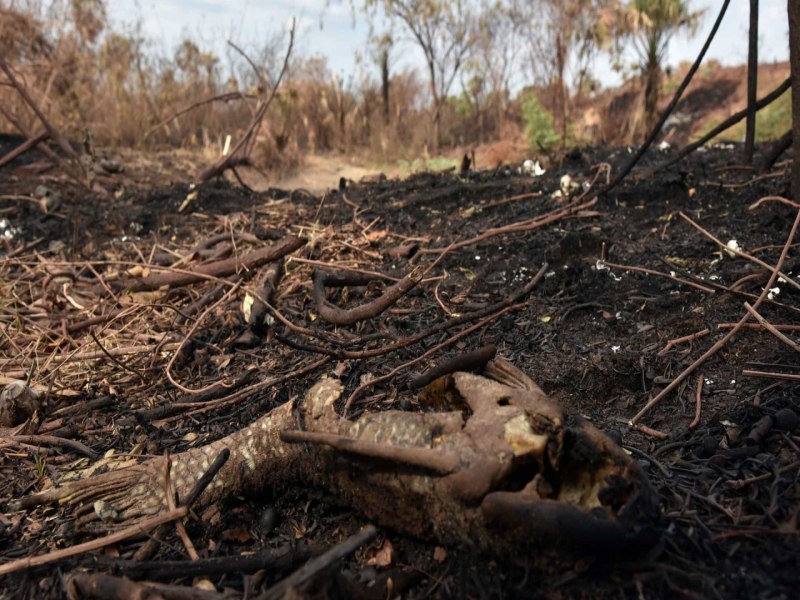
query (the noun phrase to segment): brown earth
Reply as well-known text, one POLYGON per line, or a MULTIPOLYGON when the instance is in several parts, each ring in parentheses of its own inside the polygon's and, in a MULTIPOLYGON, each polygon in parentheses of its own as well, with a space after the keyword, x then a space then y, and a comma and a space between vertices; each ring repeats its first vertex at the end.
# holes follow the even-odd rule
MULTIPOLYGON (((719 325, 739 320, 769 274, 746 260, 730 258, 680 218, 681 211, 725 242, 732 239, 770 265, 776 262, 797 210, 775 201, 749 208, 759 197, 788 195, 786 161, 761 176, 739 162, 739 147, 707 149, 651 178, 632 176, 590 208, 536 229, 491 236, 447 253, 426 281, 381 316, 349 327, 331 327, 318 318, 310 297, 311 260, 402 277, 410 268, 409 257, 394 250, 408 241, 419 245, 416 261, 428 266, 438 254, 425 252, 564 207, 565 199, 552 196, 566 174, 588 186, 600 161, 619 169, 628 150, 586 150, 537 179, 506 168, 459 175, 426 173, 314 195, 305 191, 244 191, 228 182, 212 182, 193 189, 184 182, 193 165, 191 156, 124 156, 125 173, 100 177, 110 196, 87 194, 56 174, 15 176, 10 168, 0 172, 4 195, 31 196, 40 184, 60 193, 63 201, 46 215, 32 200, 6 199, 0 207, 8 233, 1 270, 0 355, 4 378, 25 378, 51 395, 40 425, 33 432, 81 443, 95 453, 172 454, 228 435, 280 404, 295 400, 323 374, 336 372, 350 393, 367 377, 383 375, 448 338, 457 328, 382 356, 333 362, 225 404, 178 389, 166 376, 195 391, 219 380, 234 381, 253 368, 256 380, 310 366, 321 357, 312 348, 331 338, 364 340, 361 347, 374 348, 500 300, 523 286, 546 261, 548 274, 519 307, 433 355, 424 365, 488 344, 531 375, 551 397, 618 439, 640 464, 662 498, 663 543, 636 562, 581 561, 553 574, 531 569, 523 552, 516 565, 461 547, 444 547, 391 530, 334 567, 309 595, 337 598, 518 598, 793 597, 797 589, 800 434, 796 353, 764 330, 745 328, 640 421, 656 432, 626 425, 642 406, 724 334, 719 325), (139 294, 98 295, 97 288, 133 265, 141 275, 167 264, 184 271, 231 254, 243 255, 291 232, 310 239, 289 263, 274 304, 289 321, 323 337, 317 339, 277 323, 262 335, 252 335, 243 319, 241 290, 216 300, 191 330, 190 305, 221 285, 217 279, 139 294), (604 252, 609 262, 652 269, 660 276, 597 263, 604 252), (692 428, 698 374, 702 381, 700 422, 692 428), (668 342, 706 329, 707 336, 666 348, 668 342), (785 373, 794 380, 747 375, 745 370, 785 373), (97 348, 120 351, 112 357, 97 348)), ((328 548, 365 524, 357 508, 312 487, 291 487, 226 501, 186 522, 189 535, 202 557, 241 556, 272 548, 328 548)), ((96 537, 76 526, 76 515, 66 508, 5 511, 8 501, 49 487, 87 460, 73 447, 9 438, 5 429, 0 440, 0 564, 62 548, 96 537)), ((68 597, 61 575, 79 571, 117 573, 141 544, 137 540, 3 578, 0 596, 14 598, 68 597)), ((354 405, 355 410, 422 409, 405 385, 423 366, 415 366, 368 390, 354 405)), ((279 581, 299 564, 291 561, 251 576, 236 572, 210 578, 216 589, 251 596, 279 581)), ((758 309, 772 323, 798 327, 798 288, 779 282, 780 292, 758 309)), ((188 561, 176 532, 169 529, 153 558, 188 561)), ((330 300, 355 306, 381 292, 371 286, 343 291, 330 300)), ((782 270, 798 282, 797 247, 790 252, 782 270)), ((163 580, 187 586, 193 581, 172 567, 163 580)), ((644 161, 652 165, 670 155, 654 150, 644 161)), ((242 273, 247 286, 260 275, 242 273)))
MULTIPOLYGON (((747 69, 745 65, 725 67, 713 62, 704 65, 695 76, 667 121, 659 139, 675 145, 682 145, 697 138, 710 128, 709 124, 717 124, 745 108, 747 101, 747 69)), ((603 91, 578 103, 575 109, 577 135, 589 135, 598 142, 610 144, 631 143, 631 116, 636 114, 641 102, 641 87, 635 79, 619 87, 603 91)), ((758 98, 768 94, 789 76, 789 62, 760 64, 758 70, 758 98)), ((690 64, 684 63, 664 80, 660 110, 665 109, 671 100, 674 92, 690 68, 690 64)), ((787 119, 786 130, 791 126, 787 119)))

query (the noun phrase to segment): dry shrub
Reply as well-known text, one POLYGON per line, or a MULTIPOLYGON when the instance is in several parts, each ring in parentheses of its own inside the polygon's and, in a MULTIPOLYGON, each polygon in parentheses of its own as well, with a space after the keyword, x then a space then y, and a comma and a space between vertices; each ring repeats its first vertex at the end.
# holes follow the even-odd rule
MULTIPOLYGON (((90 129, 98 145, 149 148, 199 147, 211 156, 219 156, 226 136, 238 137, 249 122, 256 98, 264 93, 262 80, 275 81, 284 55, 285 35, 265 35, 260 47, 246 52, 264 72, 257 76, 243 57, 231 50, 230 72, 223 72, 218 58, 191 40, 183 40, 171 56, 158 56, 138 27, 121 30, 110 27, 102 0, 22 0, 0 9, 0 50, 56 127, 79 142, 90 129), (225 93, 228 101, 202 102, 225 93), (196 104, 193 109, 172 119, 177 112, 196 104)), ((287 172, 301 164, 303 155, 308 152, 359 155, 374 163, 426 157, 432 122, 432 104, 424 74, 409 70, 390 74, 389 111, 385 112, 380 82, 365 75, 343 79, 335 77, 323 57, 294 56, 288 72, 258 134, 252 157, 257 167, 287 172)), ((511 100, 506 93, 491 92, 478 78, 467 85, 464 92, 445 101, 441 116, 441 138, 445 147, 472 147, 491 142, 521 128, 520 99, 511 100)), ((26 128, 38 133, 41 127, 10 87, 0 85, 0 100, 26 128)), ((544 107, 552 111, 552 90, 539 90, 544 107)))

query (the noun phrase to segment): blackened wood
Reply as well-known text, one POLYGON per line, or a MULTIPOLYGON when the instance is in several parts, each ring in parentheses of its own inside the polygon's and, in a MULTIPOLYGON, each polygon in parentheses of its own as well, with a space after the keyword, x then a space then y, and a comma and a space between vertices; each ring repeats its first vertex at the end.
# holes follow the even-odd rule
MULTIPOLYGON (((792 84, 792 134, 794 140, 800 140, 800 0, 788 0, 789 31, 790 65, 792 84)), ((793 199, 797 201, 800 197, 800 157, 798 157, 797 147, 795 145, 791 182, 793 199)))
POLYGON ((757 89, 758 55, 758 19, 759 5, 758 0, 750 0, 749 42, 748 55, 747 105, 748 112, 746 126, 744 156, 746 164, 752 163, 755 139, 756 113, 755 108, 757 89))

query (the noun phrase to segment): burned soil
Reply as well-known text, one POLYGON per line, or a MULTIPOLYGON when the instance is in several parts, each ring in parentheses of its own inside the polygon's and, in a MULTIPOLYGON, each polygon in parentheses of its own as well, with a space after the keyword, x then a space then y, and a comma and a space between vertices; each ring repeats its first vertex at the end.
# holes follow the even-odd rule
MULTIPOLYGON (((532 377, 553 400, 612 436, 637 460, 660 497, 664 537, 651 552, 630 563, 584 560, 555 570, 534 569, 523 554, 514 562, 386 529, 302 593, 336 598, 679 597, 793 597, 797 587, 800 450, 797 354, 752 320, 631 426, 631 419, 658 393, 725 335, 760 295, 771 271, 722 249, 690 223, 774 266, 788 237, 798 209, 779 200, 755 201, 789 195, 785 162, 764 174, 739 164, 740 148, 721 146, 701 151, 668 170, 645 177, 634 175, 593 203, 583 201, 629 158, 629 150, 582 150, 538 178, 511 168, 468 173, 421 173, 404 180, 353 183, 319 197, 303 191, 248 192, 224 180, 191 187, 163 165, 157 177, 135 169, 98 177, 108 194, 89 193, 51 173, 32 174, 20 163, 0 172, 4 233, 0 312, 2 383, 22 378, 47 398, 36 413, 0 431, 0 559, 2 563, 76 545, 102 534, 80 526, 80 515, 65 507, 9 512, 8 502, 53 486, 110 453, 132 461, 200 446, 243 428, 276 406, 297 401, 324 374, 335 374, 345 384, 341 411, 428 410, 408 387, 413 378, 452 356, 488 345, 532 377), (266 320, 247 323, 246 298, 263 283, 263 266, 154 288, 135 283, 159 273, 197 273, 200 267, 257 251, 289 234, 308 241, 288 256, 266 320), (327 301, 348 309, 372 301, 415 266, 432 267, 423 280, 383 313, 350 325, 326 324, 313 299, 312 270, 323 268, 373 273, 370 283, 327 289, 327 301), (458 319, 485 311, 523 288, 546 263, 545 274, 531 292, 460 337, 473 322, 458 319), (42 200, 55 192, 61 197, 46 207, 42 200)), ((173 526, 153 545, 146 568, 130 565, 141 539, 3 577, 1 597, 67 597, 63 576, 73 572, 108 573, 187 586, 203 574, 220 590, 253 595, 279 582, 309 557, 342 541, 367 523, 359 508, 319 489, 294 484, 216 503, 185 522, 188 535, 204 560, 284 552, 283 559, 263 568, 188 573, 186 552, 173 526)), ((800 295, 796 246, 791 248, 773 290, 757 311, 790 338, 796 337, 800 295)), ((644 168, 669 158, 670 150, 646 155, 644 168)))

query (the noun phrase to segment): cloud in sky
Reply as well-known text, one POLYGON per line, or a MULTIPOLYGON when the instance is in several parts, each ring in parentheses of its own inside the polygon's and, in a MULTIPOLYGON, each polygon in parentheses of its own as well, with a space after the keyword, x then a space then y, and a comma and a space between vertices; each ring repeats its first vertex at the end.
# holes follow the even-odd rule
MULTIPOLYGON (((297 19, 297 46, 304 54, 326 56, 330 67, 341 76, 356 75, 356 52, 365 53, 369 25, 362 10, 352 11, 348 0, 275 0, 266 2, 255 0, 119 0, 108 3, 109 14, 116 23, 131 23, 141 19, 143 33, 155 43, 157 49, 170 54, 184 36, 190 36, 222 57, 226 56, 226 40, 230 39, 247 48, 257 48, 260 41, 285 28, 293 16, 297 19)), ((707 56, 728 65, 746 62, 749 2, 734 0, 707 56)), ((788 59, 788 30, 785 0, 760 0, 760 60, 768 62, 788 59)), ((716 17, 720 4, 719 0, 691 0, 692 9, 706 9, 701 28, 691 40, 684 34, 673 37, 666 59, 671 64, 694 60, 716 17)), ((423 65, 422 58, 414 45, 408 45, 399 55, 398 67, 423 65)), ((604 85, 615 85, 620 78, 601 60, 597 65, 596 74, 604 85)))

